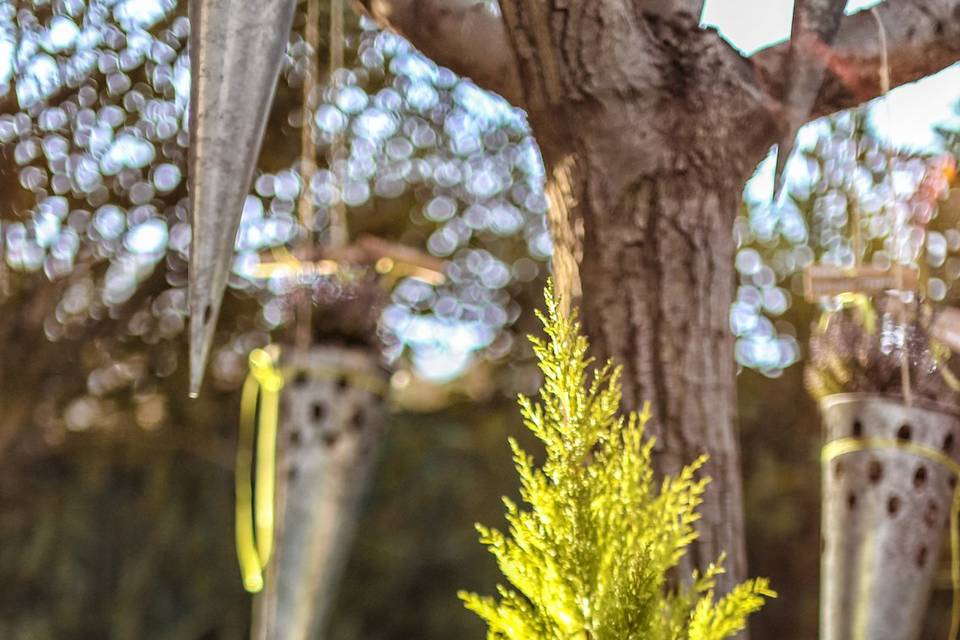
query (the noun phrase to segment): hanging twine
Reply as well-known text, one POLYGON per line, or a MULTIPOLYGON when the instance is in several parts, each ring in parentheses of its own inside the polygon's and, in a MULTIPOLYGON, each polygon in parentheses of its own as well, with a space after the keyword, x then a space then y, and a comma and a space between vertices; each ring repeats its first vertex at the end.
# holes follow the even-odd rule
MULTIPOLYGON (((329 165, 340 191, 337 201, 330 209, 329 230, 329 244, 333 247, 345 246, 349 240, 349 228, 347 218, 346 206, 343 200, 343 186, 345 179, 341 166, 345 163, 344 155, 345 148, 344 139, 345 135, 343 132, 335 134, 330 148, 329 165)), ((331 16, 330 31, 330 45, 329 68, 331 86, 335 92, 340 85, 336 72, 344 66, 344 7, 343 0, 331 0, 330 5, 331 16)))
POLYGON ((308 58, 302 88, 302 108, 303 120, 301 132, 301 172, 302 186, 298 205, 300 221, 304 228, 306 241, 309 241, 312 235, 314 208, 310 183, 317 169, 314 133, 315 129, 314 120, 311 116, 315 99, 314 91, 318 83, 318 63, 317 56, 319 41, 319 0, 307 0, 307 5, 305 18, 304 37, 308 50, 308 58))
MULTIPOLYGON (((302 188, 298 205, 301 223, 306 228, 306 240, 310 239, 314 223, 314 205, 310 183, 317 169, 316 155, 315 126, 311 113, 316 98, 315 91, 319 83, 318 53, 320 38, 320 0, 307 0, 304 36, 310 54, 302 89, 303 126, 301 133, 301 160, 302 188)), ((343 0, 330 0, 329 83, 335 90, 339 85, 335 73, 344 66, 344 37, 343 0)), ((337 247, 347 243, 347 229, 342 198, 330 209, 330 244, 337 247)), ((342 179, 335 165, 343 147, 343 135, 336 134, 332 143, 328 162, 338 182, 342 187, 342 179)))
MULTIPOLYGON (((852 217, 853 235, 852 239, 854 258, 854 267, 859 269, 862 265, 864 250, 864 245, 862 237, 861 216, 859 201, 854 189, 852 201, 853 205, 852 217)), ((853 110, 854 126, 854 158, 855 162, 859 159, 861 138, 860 133, 862 118, 862 113, 860 109, 853 110)))
MULTIPOLYGON (((822 448, 821 455, 822 464, 827 465, 835 459, 853 453, 881 449, 901 450, 941 465, 960 480, 960 465, 941 451, 909 441, 881 438, 858 438, 846 437, 829 442, 822 448)), ((951 622, 948 640, 956 640, 960 627, 960 481, 954 489, 950 517, 950 540, 952 599, 951 622)))
POLYGON ((244 587, 249 593, 257 593, 264 587, 263 572, 271 556, 274 534, 274 518, 276 451, 279 405, 279 395, 284 383, 283 375, 275 368, 274 356, 264 349, 256 349, 249 356, 250 372, 243 386, 241 401, 240 424, 235 476, 235 508, 236 546, 244 587), (254 481, 254 460, 256 468, 254 481))
MULTIPOLYGON (((891 82, 887 33, 877 8, 873 6, 870 10, 877 24, 881 55, 879 74, 882 95, 886 96, 891 91, 891 82)), ((909 407, 913 407, 913 398, 909 365, 909 355, 906 343, 907 307, 901 303, 899 313, 900 324, 904 329, 904 342, 901 363, 901 383, 905 404, 909 407)), ((903 221, 897 215, 894 228, 895 256, 898 268, 895 275, 897 290, 902 295, 904 288, 904 276, 901 262, 902 254, 900 238, 903 231, 903 221)), ((890 205, 896 203, 892 169, 892 155, 887 147, 885 151, 890 194, 890 205)), ((884 103, 888 124, 892 123, 892 115, 888 98, 884 103)))
MULTIPOLYGON (((907 287, 905 270, 903 266, 900 238, 903 232, 903 220, 898 217, 894 220, 895 224, 893 236, 895 253, 895 269, 893 286, 901 297, 899 307, 896 312, 904 333, 899 366, 902 391, 906 407, 913 406, 914 396, 910 370, 910 359, 906 333, 908 318, 906 306, 903 302, 902 296, 907 287)), ((876 315, 871 306, 869 296, 862 292, 850 291, 833 297, 842 308, 856 308, 859 312, 860 318, 866 332, 871 335, 876 332, 876 315)), ((881 53, 879 74, 882 93, 888 93, 891 87, 887 38, 886 30, 878 13, 874 7, 871 11, 877 24, 881 53)), ((860 211, 855 193, 851 218, 852 246, 854 257, 854 272, 862 267, 864 246, 860 211)), ((888 207, 894 214, 896 201, 892 170, 893 158, 888 146, 885 151, 890 198, 888 207)), ((822 335, 829 325, 831 314, 823 314, 820 319, 819 331, 822 335)), ((891 121, 889 101, 885 105, 888 121, 891 121)), ((859 153, 859 140, 856 146, 859 153)))

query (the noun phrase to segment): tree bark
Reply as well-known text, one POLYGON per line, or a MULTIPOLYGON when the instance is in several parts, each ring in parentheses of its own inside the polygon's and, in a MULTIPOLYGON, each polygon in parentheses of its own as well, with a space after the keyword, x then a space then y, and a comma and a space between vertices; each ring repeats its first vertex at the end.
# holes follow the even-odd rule
MULTIPOLYGON (((841 110, 855 107, 883 94, 882 76, 883 54, 881 24, 887 45, 887 63, 892 87, 899 87, 936 73, 960 60, 960 0, 886 0, 870 11, 866 10, 845 17, 828 59, 828 70, 811 117, 821 117, 841 110)), ((759 52, 750 58, 758 75, 759 85, 777 100, 783 95, 785 82, 783 66, 789 51, 789 43, 784 43, 759 52)))
POLYGON ((697 173, 682 169, 628 170, 629 178, 618 182, 610 179, 612 163, 601 153, 586 149, 572 165, 577 197, 575 211, 584 219, 579 276, 584 284, 578 303, 596 357, 613 359, 623 367, 624 409, 637 411, 648 401, 652 409, 651 435, 656 436, 655 461, 659 474, 673 474, 704 452, 711 457, 705 471, 712 479, 701 510, 700 537, 682 563, 680 576, 688 575, 694 567, 702 568, 726 552, 728 572, 718 584, 721 592, 746 575, 739 450, 735 427, 736 407, 733 338, 727 324, 735 283, 731 225, 740 201, 740 177, 735 174, 713 183, 698 178, 697 173))
MULTIPOLYGON (((739 201, 737 188, 721 189, 691 182, 690 176, 679 172, 640 176, 621 193, 603 194, 580 209, 586 218, 581 278, 591 285, 584 289, 581 306, 595 354, 612 358, 624 367, 624 407, 637 411, 648 400, 654 415, 651 435, 656 436, 655 463, 661 474, 674 474, 704 452, 711 457, 704 472, 712 478, 701 510, 700 537, 684 561, 680 577, 689 576, 692 567, 703 568, 726 551, 729 580, 720 584, 721 591, 746 575, 738 437, 735 431, 736 404, 733 339, 727 325, 734 284, 731 219, 739 201)), ((602 179, 599 185, 588 185, 589 191, 603 191, 602 179)))
POLYGON ((733 339, 727 324, 735 283, 732 224, 740 203, 742 186, 765 149, 763 137, 774 133, 765 103, 746 80, 753 74, 742 58, 713 33, 699 29, 697 16, 680 13, 667 20, 655 13, 633 14, 617 3, 598 3, 567 11, 530 8, 530 3, 500 2, 517 57, 533 129, 553 178, 551 227, 556 242, 558 287, 578 300, 594 355, 624 366, 624 410, 639 411, 647 400, 653 413, 650 434, 656 436, 655 461, 659 474, 675 473, 704 452, 711 457, 706 471, 712 478, 701 510, 700 535, 680 567, 680 578, 726 554, 728 572, 717 584, 722 593, 746 575, 739 449, 735 425, 736 405, 733 339), (579 261, 579 297, 577 275, 569 269, 571 255, 579 261))

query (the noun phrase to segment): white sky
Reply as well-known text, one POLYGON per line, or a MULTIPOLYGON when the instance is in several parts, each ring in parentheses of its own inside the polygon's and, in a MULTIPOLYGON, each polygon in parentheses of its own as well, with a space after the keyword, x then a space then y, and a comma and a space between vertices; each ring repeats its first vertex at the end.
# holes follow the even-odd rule
MULTIPOLYGON (((939 122, 956 120, 951 108, 960 98, 960 65, 955 65, 939 74, 891 92, 889 99, 889 114, 894 124, 887 123, 887 108, 881 108, 875 111, 877 133, 888 137, 897 146, 905 148, 928 148, 937 144, 931 126, 939 122)), ((735 46, 748 53, 785 39, 789 36, 793 2, 789 0, 707 0, 703 16, 703 24, 714 26, 735 46)), ((878 0, 850 0, 846 12, 851 13, 879 3, 878 0)))

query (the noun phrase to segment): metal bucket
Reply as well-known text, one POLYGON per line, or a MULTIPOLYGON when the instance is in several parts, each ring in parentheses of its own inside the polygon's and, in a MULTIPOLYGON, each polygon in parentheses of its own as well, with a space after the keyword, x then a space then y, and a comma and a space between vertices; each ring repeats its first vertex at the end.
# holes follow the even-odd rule
MULTIPOLYGON (((889 447, 854 451, 824 461, 822 477, 822 535, 820 640, 917 640, 921 631, 934 577, 948 529, 956 478, 943 464, 911 451, 889 447)), ((908 442, 941 452, 955 461, 960 461, 960 420, 956 408, 920 401, 912 407, 905 406, 901 398, 864 394, 843 394, 825 397, 820 403, 827 443, 844 438, 871 438, 908 442)))

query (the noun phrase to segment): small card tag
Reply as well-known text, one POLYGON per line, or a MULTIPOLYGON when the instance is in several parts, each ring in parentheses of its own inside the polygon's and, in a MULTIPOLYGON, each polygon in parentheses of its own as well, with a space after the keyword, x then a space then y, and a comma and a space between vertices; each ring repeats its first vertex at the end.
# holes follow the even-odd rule
POLYGON ((930 330, 930 334, 933 338, 946 345, 955 352, 960 352, 960 309, 952 308, 944 308, 937 313, 931 326, 930 330))
POLYGON ((807 268, 804 277, 804 294, 808 301, 815 302, 822 297, 850 293, 878 294, 891 289, 916 290, 918 285, 918 269, 911 267, 894 267, 887 269, 872 267, 843 268, 829 265, 813 265, 807 268))

